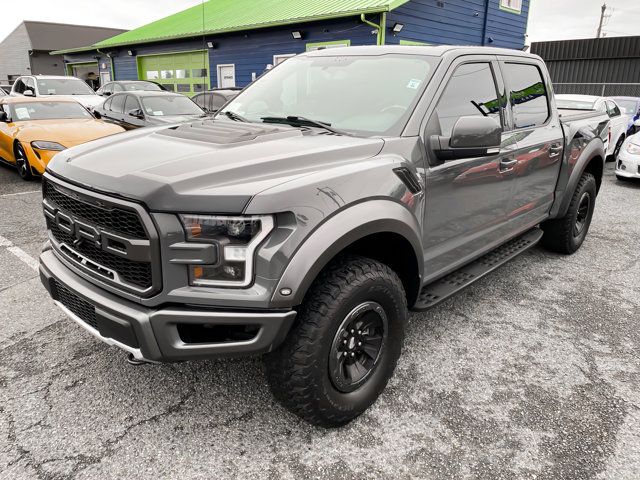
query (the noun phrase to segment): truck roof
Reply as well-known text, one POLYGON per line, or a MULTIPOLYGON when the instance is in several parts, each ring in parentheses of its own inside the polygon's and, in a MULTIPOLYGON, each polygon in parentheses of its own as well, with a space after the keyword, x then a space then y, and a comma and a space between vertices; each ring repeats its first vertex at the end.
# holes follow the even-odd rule
POLYGON ((517 50, 493 47, 444 45, 436 46, 384 45, 386 46, 359 46, 322 49, 304 53, 301 55, 310 56, 334 56, 337 54, 346 56, 369 55, 377 55, 394 53, 401 54, 410 54, 442 57, 450 53, 454 52, 460 55, 467 55, 471 54, 482 55, 498 55, 515 56, 540 59, 539 56, 529 53, 517 50))

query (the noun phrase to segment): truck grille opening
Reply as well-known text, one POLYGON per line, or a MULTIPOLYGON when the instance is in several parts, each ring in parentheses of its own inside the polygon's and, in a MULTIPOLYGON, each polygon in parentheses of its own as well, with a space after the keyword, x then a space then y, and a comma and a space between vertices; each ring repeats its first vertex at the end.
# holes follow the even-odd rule
POLYGON ((244 342, 254 339, 258 334, 261 327, 258 325, 238 325, 178 324, 177 329, 181 340, 185 343, 190 344, 221 343, 244 342))
MULTIPOLYGON (((111 238, 106 239, 106 247, 101 246, 104 241, 104 235, 111 234, 130 240, 149 240, 140 212, 119 207, 119 201, 114 200, 112 205, 109 200, 101 198, 93 198, 90 193, 76 192, 64 187, 60 187, 45 178, 43 188, 46 221, 54 248, 70 262, 89 275, 113 285, 117 288, 143 296, 149 296, 160 288, 159 261, 153 262, 147 260, 152 253, 143 260, 139 257, 127 258, 126 245, 111 238), (82 233, 73 228, 83 228, 82 233), (84 232, 88 234, 88 238, 83 237, 84 232)), ((150 240, 147 247, 153 252, 153 244, 158 240, 150 240)))
POLYGON ((115 208, 103 208, 96 206, 74 199, 55 189, 51 183, 44 180, 44 197, 50 200, 66 213, 71 215, 99 225, 110 231, 138 239, 146 239, 147 237, 144 227, 137 214, 123 209, 115 208))
POLYGON ((54 284, 54 298, 83 321, 98 331, 98 323, 96 317, 95 308, 89 303, 79 297, 59 282, 55 281, 54 284))

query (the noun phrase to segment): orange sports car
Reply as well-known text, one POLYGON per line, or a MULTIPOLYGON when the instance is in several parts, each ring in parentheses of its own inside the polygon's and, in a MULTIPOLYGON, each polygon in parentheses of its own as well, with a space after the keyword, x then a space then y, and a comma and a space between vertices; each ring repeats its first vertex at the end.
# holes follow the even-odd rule
POLYGON ((21 177, 26 180, 35 175, 42 175, 48 163, 55 154, 70 147, 125 131, 121 127, 95 119, 89 111, 75 100, 57 98, 53 99, 21 97, 1 97, 0 102, 0 160, 16 167, 21 177))

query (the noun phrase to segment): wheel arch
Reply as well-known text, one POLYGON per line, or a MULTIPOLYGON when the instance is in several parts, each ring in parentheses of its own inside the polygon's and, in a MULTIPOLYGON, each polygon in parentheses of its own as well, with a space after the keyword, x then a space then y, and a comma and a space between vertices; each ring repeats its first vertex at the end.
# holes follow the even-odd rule
POLYGON ((305 240, 292 257, 284 272, 272 297, 272 308, 298 306, 304 299, 314 280, 331 261, 342 254, 349 253, 372 258, 388 265, 398 274, 405 288, 408 304, 412 306, 419 292, 423 275, 423 258, 419 224, 413 214, 402 204, 389 200, 372 200, 349 207, 331 217, 314 230, 305 240), (281 294, 281 289, 289 289, 293 292, 288 297, 281 294))

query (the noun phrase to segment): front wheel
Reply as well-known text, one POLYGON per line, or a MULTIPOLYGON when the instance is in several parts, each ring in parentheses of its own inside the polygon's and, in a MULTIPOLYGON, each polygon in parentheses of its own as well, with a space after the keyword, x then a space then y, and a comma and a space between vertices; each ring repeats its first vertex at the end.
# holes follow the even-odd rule
POLYGON ((20 143, 15 144, 15 156, 17 169, 20 176, 23 180, 27 181, 32 179, 33 175, 31 171, 31 167, 28 160, 26 153, 24 149, 20 143))
POLYGON ((265 357, 268 382, 276 398, 288 409, 310 423, 325 427, 336 427, 346 424, 364 412, 378 398, 392 375, 401 351, 408 313, 405 294, 401 281, 388 266, 364 257, 347 256, 335 262, 321 274, 312 287, 286 340, 279 349, 265 357))
POLYGON ((542 226, 543 231, 542 244, 548 249, 555 252, 565 254, 572 254, 580 248, 586 237, 590 226, 594 210, 597 192, 597 184, 594 176, 589 173, 584 173, 579 181, 565 216, 561 218, 547 221, 542 226))

